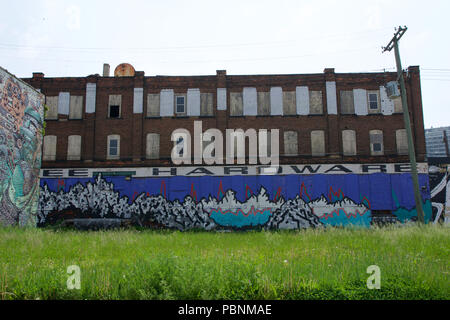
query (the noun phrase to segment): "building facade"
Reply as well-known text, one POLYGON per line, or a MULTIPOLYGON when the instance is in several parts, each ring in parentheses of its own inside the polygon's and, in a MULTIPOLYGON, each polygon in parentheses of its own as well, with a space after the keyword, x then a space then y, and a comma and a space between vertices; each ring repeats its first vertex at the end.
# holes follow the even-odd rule
POLYGON ((434 128, 426 129, 425 132, 426 143, 427 157, 430 158, 450 158, 450 140, 449 142, 450 134, 450 127, 442 127, 438 128, 434 128))
POLYGON ((38 212, 39 186, 39 171, 41 167, 42 132, 44 117, 44 96, 27 84, 0 67, 0 202, 0 225, 36 226, 38 212))
MULTIPOLYGON (((40 224, 51 223, 66 217, 107 217, 130 218, 140 224, 181 229, 254 228, 283 228, 292 229, 315 226, 356 224, 368 226, 376 219, 411 220, 417 216, 409 171, 406 135, 400 101, 388 99, 385 84, 396 79, 396 73, 335 73, 333 69, 326 69, 320 74, 266 75, 228 75, 222 70, 211 76, 146 76, 128 64, 118 65, 113 77, 107 73, 85 77, 47 78, 40 72, 25 80, 46 95, 47 128, 44 140, 41 176, 40 224), (225 142, 227 129, 243 129, 243 133, 235 133, 230 149, 238 155, 231 163, 217 147, 208 149, 210 142, 201 139, 214 129, 223 134, 225 142), (213 164, 191 155, 182 165, 176 164, 171 155, 191 149, 195 156, 199 148, 218 161, 213 164), (248 153, 254 147, 261 156, 261 149, 278 156, 279 163, 274 166, 248 153), (255 141, 248 137, 243 145, 236 142, 250 133, 249 128, 257 133, 255 141), (177 129, 182 129, 192 137, 171 137, 177 129)), ((422 111, 419 67, 410 67, 405 75, 407 93, 419 171, 419 179, 427 221, 432 218, 422 111)))

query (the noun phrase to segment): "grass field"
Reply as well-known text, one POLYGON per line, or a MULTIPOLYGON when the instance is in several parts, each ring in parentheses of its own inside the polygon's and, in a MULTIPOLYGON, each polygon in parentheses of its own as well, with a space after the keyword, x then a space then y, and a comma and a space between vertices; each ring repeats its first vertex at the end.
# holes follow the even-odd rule
POLYGON ((288 232, 249 232, 223 233, 121 230, 117 231, 85 232, 32 229, 0 228, 0 299, 7 299, 449 299, 450 293, 449 260, 450 239, 448 228, 437 226, 411 226, 369 229, 335 229, 288 232), (381 290, 369 290, 365 284, 369 276, 366 272, 369 265, 378 265, 381 270, 381 290), (68 290, 66 284, 68 276, 67 267, 71 265, 78 265, 81 270, 81 290, 68 290))

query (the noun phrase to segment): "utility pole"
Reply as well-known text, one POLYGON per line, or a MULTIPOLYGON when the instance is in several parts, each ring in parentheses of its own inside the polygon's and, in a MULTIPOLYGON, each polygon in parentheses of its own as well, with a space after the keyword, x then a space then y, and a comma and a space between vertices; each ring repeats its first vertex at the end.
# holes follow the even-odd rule
POLYGON ((413 140, 406 94, 406 89, 400 57, 398 42, 407 30, 407 26, 404 27, 399 27, 391 40, 386 47, 383 47, 383 52, 391 51, 394 47, 397 70, 397 79, 400 83, 402 105, 403 111, 405 128, 407 133, 408 147, 409 158, 411 167, 411 172, 414 190, 414 195, 419 223, 424 223, 424 214, 422 204, 422 199, 419 188, 417 167, 414 144, 413 140))

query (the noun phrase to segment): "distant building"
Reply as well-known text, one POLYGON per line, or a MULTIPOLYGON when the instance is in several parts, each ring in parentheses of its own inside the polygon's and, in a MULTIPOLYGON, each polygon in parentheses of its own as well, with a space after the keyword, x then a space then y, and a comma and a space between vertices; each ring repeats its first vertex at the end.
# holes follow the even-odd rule
MULTIPOLYGON (((64 217, 100 217, 137 219, 142 224, 181 229, 233 229, 256 228, 292 229, 330 225, 358 224, 368 226, 379 218, 404 222, 417 218, 410 174, 406 134, 401 101, 388 99, 385 84, 398 78, 394 72, 366 73, 335 73, 334 68, 315 74, 227 75, 226 70, 218 70, 215 75, 199 76, 148 76, 125 63, 116 68, 112 77, 107 66, 102 76, 48 78, 42 73, 34 73, 32 78, 23 79, 45 94, 48 108, 46 135, 44 139, 39 220, 42 225, 55 222, 64 217), (189 138, 172 140, 171 133, 182 127, 195 139, 195 123, 201 121, 203 130, 214 129, 225 136, 226 130, 280 131, 275 144, 266 136, 242 144, 244 151, 254 148, 279 153, 279 166, 268 169, 265 163, 243 152, 244 165, 234 158, 231 163, 224 161, 224 154, 217 152, 211 157, 222 157, 222 163, 211 164, 193 159, 189 164, 177 165, 170 156, 172 151, 184 153, 193 143, 189 138)), ((422 109, 419 67, 413 66, 404 73, 419 171, 419 180, 426 220, 432 217, 422 109)), ((209 150, 210 143, 200 136, 200 149, 209 150)))
POLYGON ((425 133, 427 156, 429 158, 443 158, 450 157, 450 126, 446 127, 443 127, 427 129, 426 128, 425 133))

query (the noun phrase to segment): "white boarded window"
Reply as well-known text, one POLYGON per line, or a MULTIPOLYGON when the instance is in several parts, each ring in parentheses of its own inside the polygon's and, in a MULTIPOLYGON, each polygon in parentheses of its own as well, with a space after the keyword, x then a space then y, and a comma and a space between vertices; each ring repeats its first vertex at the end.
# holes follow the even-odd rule
POLYGON ((116 159, 120 159, 120 136, 118 135, 108 135, 107 140, 107 159, 110 160, 116 159))
POLYGON ((384 154, 383 133, 381 130, 371 130, 369 133, 370 139, 370 143, 371 155, 374 156, 382 155, 384 154))
POLYGON ((257 114, 257 92, 256 88, 252 87, 245 87, 243 90, 243 113, 246 117, 247 115, 251 116, 256 116, 257 114))
POLYGON ((45 119, 48 120, 53 120, 58 119, 58 96, 47 96, 46 99, 46 105, 48 109, 46 112, 45 119))
POLYGON ((69 118, 70 119, 82 119, 83 101, 83 96, 70 96, 69 118))
POLYGON ((120 118, 121 116, 121 110, 122 96, 120 95, 109 95, 108 115, 108 118, 120 118))
POLYGON ((200 89, 196 88, 189 88, 187 91, 187 116, 200 116, 201 110, 201 96, 200 89))
POLYGON ((396 130, 396 139, 397 153, 400 155, 407 155, 408 153, 408 147, 407 134, 406 129, 398 129, 400 130, 396 130))
POLYGON ((160 115, 160 94, 148 94, 147 97, 147 117, 159 117, 160 115))
POLYGON ((343 130, 342 132, 343 152, 344 156, 353 156, 357 154, 356 139, 356 131, 352 130, 343 130))
POLYGON ((309 92, 310 104, 310 114, 323 114, 323 102, 322 91, 311 91, 309 92))
POLYGON ((271 115, 283 115, 283 94, 282 87, 271 87, 270 90, 270 97, 271 115))
POLYGON ((313 130, 315 131, 311 131, 311 152, 312 156, 325 156, 325 135, 323 130, 313 130))
POLYGON ((298 133, 295 131, 285 131, 284 134, 284 154, 288 156, 291 156, 298 155, 298 133))
POLYGON ((53 135, 47 135, 49 136, 44 136, 43 151, 43 160, 46 161, 56 161, 56 157, 57 137, 53 135))
POLYGON ((80 160, 81 158, 81 136, 79 135, 70 135, 68 138, 67 160, 80 160))
POLYGON ((160 116, 163 117, 170 117, 174 115, 174 93, 172 89, 162 89, 160 93, 160 116))
POLYGON ((146 143, 146 158, 149 159, 159 159, 160 151, 160 135, 156 133, 149 133, 147 134, 146 143))

